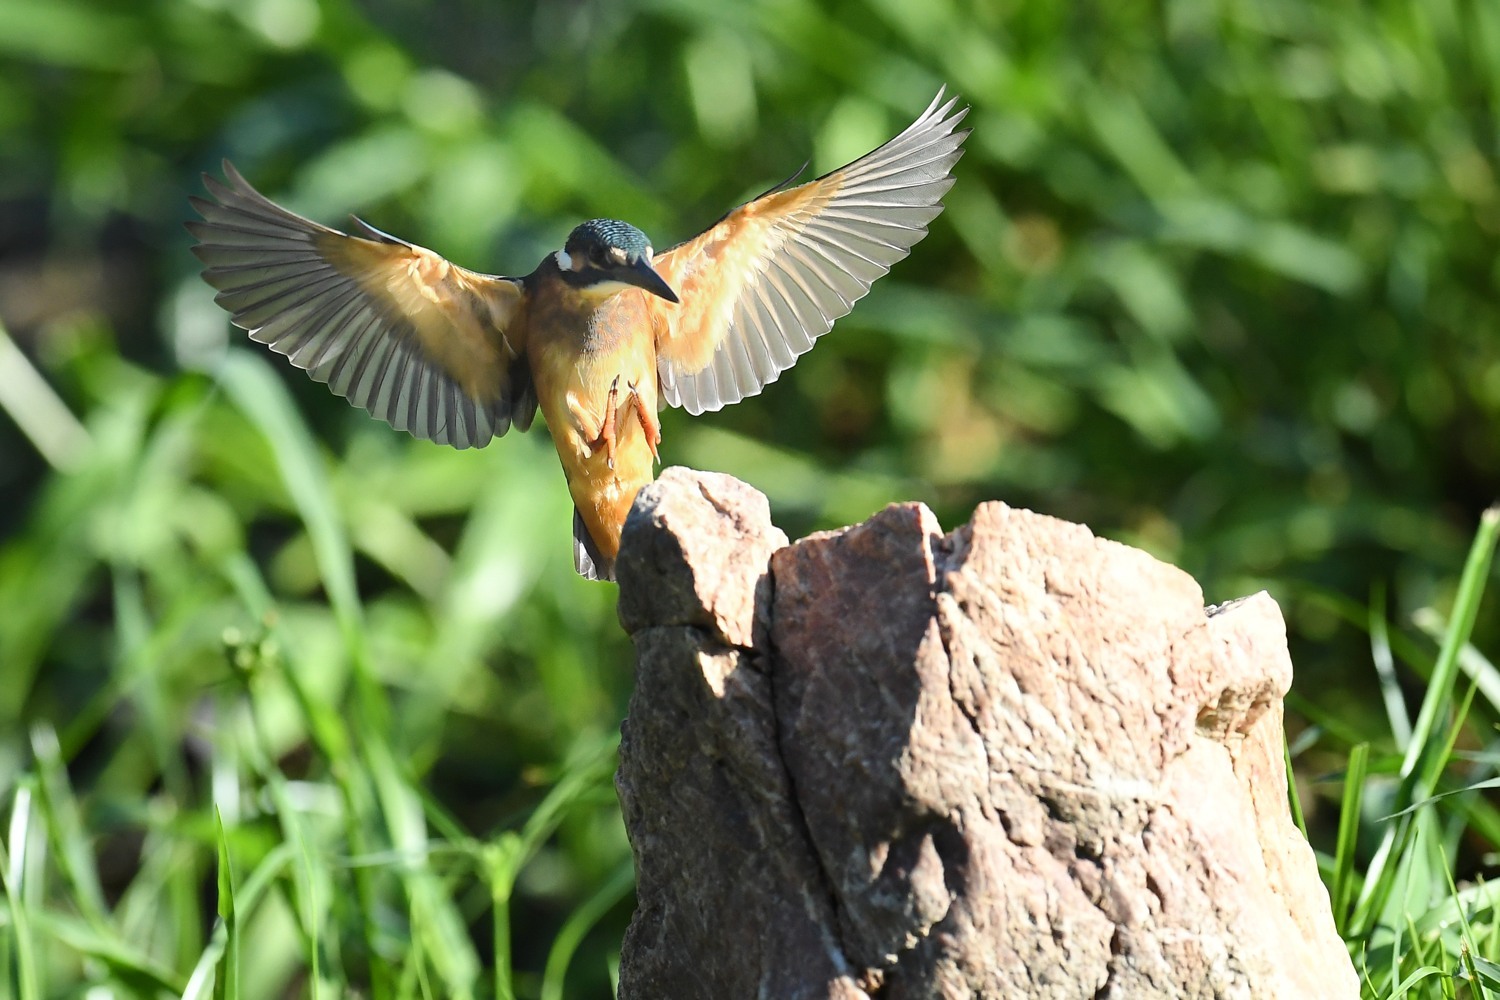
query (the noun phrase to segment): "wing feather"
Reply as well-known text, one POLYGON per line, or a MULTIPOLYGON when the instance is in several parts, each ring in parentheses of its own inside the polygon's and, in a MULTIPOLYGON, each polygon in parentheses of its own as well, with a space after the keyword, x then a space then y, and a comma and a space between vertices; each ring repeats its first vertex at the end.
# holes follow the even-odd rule
POLYGON ((737 209, 696 238, 662 253, 654 261, 659 272, 677 291, 682 303, 648 302, 654 316, 662 398, 693 413, 718 409, 759 391, 793 363, 926 234, 928 224, 942 211, 941 199, 953 182, 951 172, 968 132, 957 128, 967 112, 941 91, 920 117, 895 138, 858 160, 804 185, 770 192, 737 209))
POLYGON ((370 318, 360 315, 357 307, 348 322, 350 348, 329 373, 328 384, 331 391, 347 399, 359 383, 373 355, 380 349, 382 342, 377 334, 371 334, 371 323, 370 318))
POLYGON ((456 266, 431 251, 391 237, 355 219, 361 235, 349 235, 300 217, 263 197, 226 161, 227 183, 204 176, 209 197, 188 199, 203 219, 186 224, 199 243, 192 249, 206 266, 203 275, 237 325, 335 392, 400 430, 459 448, 483 445, 515 424, 529 425, 536 401, 529 384, 513 385, 524 370, 522 324, 516 321, 524 293, 519 279, 481 274, 456 266))
POLYGON ((395 350, 395 343, 392 339, 376 335, 366 335, 363 339, 368 346, 349 379, 349 392, 345 398, 363 398, 370 401, 369 412, 384 420, 383 414, 377 410, 375 400, 381 380, 388 368, 395 350))

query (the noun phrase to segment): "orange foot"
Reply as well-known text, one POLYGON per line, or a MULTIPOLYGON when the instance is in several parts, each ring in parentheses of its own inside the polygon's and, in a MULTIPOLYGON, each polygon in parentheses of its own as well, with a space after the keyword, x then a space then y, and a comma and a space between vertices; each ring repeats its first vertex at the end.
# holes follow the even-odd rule
POLYGON ((602 423, 598 436, 588 444, 590 455, 597 454, 601 447, 605 452, 608 469, 613 470, 616 439, 616 417, 619 376, 616 376, 609 391, 602 423))
POLYGON ((640 422, 654 461, 659 464, 660 460, 657 447, 661 440, 660 425, 655 416, 641 397, 634 382, 627 382, 628 387, 631 394, 631 399, 640 422))

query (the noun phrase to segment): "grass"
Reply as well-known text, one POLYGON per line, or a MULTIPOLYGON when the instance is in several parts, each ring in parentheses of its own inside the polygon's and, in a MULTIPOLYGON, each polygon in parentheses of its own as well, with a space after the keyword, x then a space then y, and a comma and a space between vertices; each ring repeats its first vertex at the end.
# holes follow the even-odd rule
MULTIPOLYGON (((287 392, 260 359, 246 353, 227 356, 214 381, 161 382, 118 370, 105 375, 118 406, 101 409, 83 464, 53 482, 32 526, 6 550, 3 644, 12 679, 35 685, 32 704, 16 704, 0 765, 5 893, 0 912, 0 995, 35 1000, 103 986, 122 996, 498 997, 608 994, 610 954, 628 911, 630 864, 611 784, 625 679, 591 677, 580 663, 548 659, 545 638, 570 619, 585 636, 615 628, 607 599, 587 589, 515 600, 546 563, 534 535, 512 532, 544 491, 523 488, 549 468, 507 470, 523 487, 499 500, 458 489, 443 502, 473 505, 429 601, 390 597, 366 604, 358 577, 417 576, 426 535, 366 485, 348 484, 315 444, 287 392), (77 615, 76 641, 97 647, 99 669, 77 678, 45 677, 26 637, 56 626, 60 609, 77 615), (495 644, 507 644, 543 678, 511 706, 483 661, 495 644), (442 753, 453 728, 496 727, 486 760, 442 753), (67 579, 33 591, 23 574, 56 565, 67 579), (361 543, 364 517, 385 529, 372 546, 361 543), (437 763, 472 773, 432 773, 437 763)), ((617 639, 599 662, 628 663, 617 639)))
POLYGON ((831 168, 893 134, 944 81, 971 103, 974 132, 943 216, 911 257, 762 399, 693 423, 665 413, 668 460, 733 472, 763 488, 791 535, 860 519, 892 499, 924 499, 951 526, 994 497, 1087 524, 1188 570, 1216 602, 1270 587, 1284 609, 1299 679, 1289 701, 1298 821, 1310 832, 1368 996, 1479 996, 1494 992, 1496 797, 1500 616, 1480 612, 1491 526, 1463 565, 1478 514, 1500 491, 1500 321, 1494 264, 1500 7, 1482 2, 1101 4, 904 4, 875 0, 557 5, 217 3, 0 0, 0 312, 17 336, 0 340, 0 850, 0 997, 89 995, 607 996, 629 902, 629 853, 609 780, 612 744, 631 684, 610 590, 576 581, 568 564, 565 492, 544 435, 516 436, 474 455, 407 442, 309 386, 222 351, 227 327, 187 250, 184 198, 226 153, 269 192, 327 223, 351 210, 473 268, 527 270, 583 217, 623 216, 667 246, 813 156, 813 171, 831 168))
MULTIPOLYGON (((521 593, 550 556, 515 526, 538 514, 526 489, 493 493, 438 464, 422 474, 448 480, 451 504, 474 504, 432 577, 427 530, 398 512, 424 508, 409 495, 385 506, 413 459, 333 464, 314 441, 282 383, 251 353, 229 353, 212 380, 158 381, 123 368, 95 374, 111 387, 71 471, 55 476, 31 524, 0 561, 6 647, 14 677, 38 676, 28 637, 57 624, 57 599, 84 623, 74 641, 97 650, 100 666, 74 686, 37 684, 19 726, 0 775, 5 820, 0 848, 0 982, 19 1000, 80 994, 99 987, 126 997, 609 997, 633 877, 611 785, 623 688, 571 661, 547 659, 549 630, 568 622, 601 635, 600 662, 626 663, 601 587, 521 593), (457 781, 442 770, 446 728, 494 724, 489 775, 457 781), (534 685, 506 688, 482 661, 498 647, 540 672, 534 685), (487 808, 456 813, 464 784, 478 788, 487 808), (59 578, 31 587, 20 573, 53 565, 59 578), (507 689, 528 703, 506 706, 507 689)), ((1366 732, 1300 693, 1294 705, 1316 723, 1288 749, 1305 791, 1291 800, 1298 817, 1336 810, 1328 850, 1319 854, 1338 929, 1348 943, 1367 997, 1500 997, 1500 886, 1484 880, 1458 883, 1453 873, 1492 864, 1500 839, 1500 813, 1484 790, 1500 786, 1494 719, 1500 672, 1469 644, 1500 533, 1500 508, 1484 515, 1445 616, 1428 608, 1409 629, 1387 622, 1380 599, 1341 611, 1370 634, 1371 672, 1390 716, 1384 732, 1366 732), (1335 778, 1308 778, 1333 760, 1335 778), (1405 709, 1420 683, 1415 719, 1405 709)), ((539 472, 497 451, 510 482, 539 472)))
MULTIPOLYGON (((1396 754, 1372 770, 1370 744, 1362 741, 1349 749, 1343 785, 1336 847, 1327 862, 1335 923, 1352 950, 1368 997, 1436 996, 1492 997, 1500 982, 1500 896, 1484 881, 1458 890, 1452 873, 1466 839, 1496 847, 1497 812, 1480 794, 1500 783, 1484 777, 1500 759, 1494 752, 1493 733, 1473 733, 1491 746, 1487 752, 1460 755, 1456 746, 1463 739, 1481 674, 1495 675, 1492 667, 1481 663, 1465 677, 1459 668, 1483 597, 1500 528, 1500 506, 1486 510, 1469 554, 1414 725, 1406 723, 1393 671, 1380 671, 1396 754), (1377 775, 1388 780, 1378 807, 1370 813, 1364 807, 1377 775), (1361 857, 1361 829, 1378 842, 1368 860, 1361 857)), ((1372 629, 1377 649, 1384 645, 1385 632, 1372 629)))

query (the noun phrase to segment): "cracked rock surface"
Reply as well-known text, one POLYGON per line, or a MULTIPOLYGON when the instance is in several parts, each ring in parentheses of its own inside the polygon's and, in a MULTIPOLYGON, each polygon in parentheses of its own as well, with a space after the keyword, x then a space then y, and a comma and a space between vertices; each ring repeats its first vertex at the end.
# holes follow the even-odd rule
POLYGON ((921 504, 893 505, 860 525, 787 544, 762 495, 731 477, 674 468, 642 492, 626 525, 619 564, 620 619, 637 646, 637 683, 624 729, 618 787, 636 860, 639 903, 622 948, 619 995, 626 1000, 667 997, 864 998, 1354 998, 1359 992, 1309 848, 1292 823, 1286 802, 1281 703, 1292 675, 1279 608, 1264 594, 1210 610, 1187 574, 1076 525, 991 502, 950 535, 921 504))

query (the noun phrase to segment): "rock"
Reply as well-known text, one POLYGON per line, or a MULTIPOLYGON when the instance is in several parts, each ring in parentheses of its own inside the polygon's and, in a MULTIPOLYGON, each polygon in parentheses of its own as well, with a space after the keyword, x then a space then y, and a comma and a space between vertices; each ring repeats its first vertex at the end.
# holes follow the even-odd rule
POLYGON ((756 645, 757 608, 769 610, 768 562, 771 553, 787 544, 786 535, 770 524, 769 505, 765 496, 734 477, 671 466, 657 481, 642 490, 622 531, 622 546, 630 545, 632 558, 615 569, 620 585, 619 618, 628 633, 659 625, 695 625, 708 629, 728 644, 750 647, 756 645))
POLYGON ((621 619, 637 645, 637 684, 624 730, 618 786, 638 868, 638 907, 621 951, 620 996, 825 998, 1358 997, 1358 982, 1336 932, 1312 853, 1288 815, 1280 704, 1292 678, 1280 610, 1264 593, 1207 613, 1197 583, 1180 571, 1081 527, 996 503, 981 505, 970 524, 946 535, 921 504, 893 505, 861 525, 786 545, 761 495, 730 478, 673 469, 643 492, 626 525, 619 566, 621 619))

